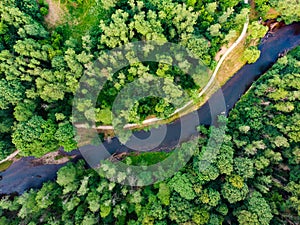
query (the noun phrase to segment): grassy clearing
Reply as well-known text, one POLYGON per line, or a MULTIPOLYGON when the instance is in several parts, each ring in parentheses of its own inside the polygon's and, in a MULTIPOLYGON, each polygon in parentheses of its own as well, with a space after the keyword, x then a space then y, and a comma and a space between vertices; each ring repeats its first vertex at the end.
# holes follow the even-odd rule
POLYGON ((72 37, 78 40, 82 40, 80 38, 90 31, 98 27, 99 21, 107 17, 107 11, 95 0, 83 0, 81 4, 75 3, 68 0, 46 0, 49 4, 49 13, 45 19, 50 27, 60 27, 63 32, 65 37, 72 37))
POLYGON ((124 160, 127 164, 137 166, 146 166, 155 164, 162 161, 168 157, 171 153, 159 152, 145 152, 141 154, 133 153, 126 157, 124 160))
POLYGON ((244 38, 237 46, 228 56, 224 61, 221 66, 217 74, 216 79, 218 82, 220 86, 224 85, 229 78, 231 77, 240 69, 245 65, 247 61, 243 58, 243 54, 246 48, 245 41, 246 43, 246 38, 244 38))
POLYGON ((86 33, 90 30, 97 26, 98 26, 99 21, 106 15, 106 11, 99 5, 97 4, 95 0, 85 0, 79 5, 67 3, 67 1, 68 0, 64 0, 66 3, 65 3, 70 15, 66 20, 70 26, 71 36, 77 39, 80 38, 86 33))

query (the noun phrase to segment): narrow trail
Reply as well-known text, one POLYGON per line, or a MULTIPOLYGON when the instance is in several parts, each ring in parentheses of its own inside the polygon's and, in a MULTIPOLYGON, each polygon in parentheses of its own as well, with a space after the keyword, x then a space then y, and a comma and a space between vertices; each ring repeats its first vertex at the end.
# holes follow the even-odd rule
POLYGON ((13 159, 19 154, 19 150, 17 150, 11 154, 6 158, 0 161, 0 165, 1 164, 5 162, 13 159))

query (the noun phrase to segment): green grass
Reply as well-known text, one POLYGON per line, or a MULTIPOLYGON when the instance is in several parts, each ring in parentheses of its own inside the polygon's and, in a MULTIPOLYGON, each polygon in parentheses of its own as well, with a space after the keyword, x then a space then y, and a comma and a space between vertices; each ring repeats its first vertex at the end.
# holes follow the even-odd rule
POLYGON ((61 155, 58 155, 53 158, 56 160, 58 160, 65 157, 61 155))
POLYGON ((10 160, 6 161, 0 164, 0 172, 4 171, 8 168, 9 168, 12 163, 12 161, 8 161, 10 160))
POLYGON ((173 153, 159 152, 144 152, 146 153, 142 153, 136 154, 138 153, 132 153, 124 159, 124 162, 127 164, 137 166, 146 166, 155 164, 162 161, 172 154, 173 153))
POLYGON ((65 7, 68 11, 65 16, 64 20, 65 22, 63 26, 64 32, 67 36, 72 37, 78 40, 87 33, 92 30, 98 28, 99 22, 102 19, 106 19, 108 12, 102 8, 99 4, 97 6, 96 0, 85 0, 80 4, 73 4, 66 0, 61 0, 61 5, 65 7))

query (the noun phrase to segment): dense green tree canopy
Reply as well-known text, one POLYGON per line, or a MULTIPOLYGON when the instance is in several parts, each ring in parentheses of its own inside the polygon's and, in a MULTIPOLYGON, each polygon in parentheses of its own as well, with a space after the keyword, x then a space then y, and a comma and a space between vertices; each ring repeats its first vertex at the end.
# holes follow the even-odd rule
MULTIPOLYGON (((127 224, 131 225, 204 224, 299 224, 300 210, 300 145, 300 77, 299 73, 300 49, 298 48, 279 60, 267 73, 263 75, 241 99, 230 113, 224 139, 222 125, 209 128, 202 126, 198 127, 199 137, 194 137, 198 144, 193 156, 184 168, 165 181, 144 187, 131 187, 110 181, 101 175, 105 172, 111 173, 120 182, 126 178, 125 172, 117 173, 111 160, 106 168, 98 173, 90 168, 81 159, 76 163, 69 163, 58 171, 56 180, 46 182, 40 190, 29 190, 20 196, 2 196, 0 202, 0 224, 127 224), (210 136, 213 144, 206 146, 210 136)), ((180 44, 202 59, 205 65, 213 69, 215 64, 213 59, 222 45, 228 43, 241 29, 249 9, 238 0, 222 0, 218 1, 204 0, 162 0, 99 1, 99 7, 107 12, 100 15, 82 38, 67 36, 63 25, 47 29, 43 16, 48 13, 48 6, 43 0, 2 0, 0 4, 0 159, 4 158, 16 147, 22 156, 41 156, 62 146, 67 152, 76 148, 71 114, 73 96, 85 69, 90 68, 94 60, 102 57, 104 52, 127 43, 142 40, 168 41, 180 44)), ((95 114, 97 124, 108 124, 112 122, 112 102, 125 85, 140 77, 135 89, 142 93, 142 87, 149 88, 146 81, 153 81, 150 75, 164 79, 158 91, 165 94, 165 98, 149 97, 135 103, 131 112, 121 111, 119 119, 136 122, 150 115, 166 117, 173 111, 171 99, 180 99, 183 92, 172 87, 174 82, 190 94, 197 92, 201 78, 195 79, 190 78, 178 68, 162 63, 146 63, 133 64, 115 73, 104 86, 102 93, 98 98, 95 114)), ((264 17, 269 16, 271 7, 288 23, 299 20, 299 5, 296 1, 258 0, 255 7, 262 6, 257 12, 264 17)), ((123 162, 129 165, 150 165, 174 153, 149 153, 127 155, 123 162)), ((250 24, 249 42, 256 42, 267 30, 258 23, 254 22, 250 24)), ((260 54, 256 47, 250 47, 243 53, 249 63, 256 61, 260 54)), ((85 5, 85 0, 67 0, 63 2, 72 10, 85 5)), ((191 151, 191 143, 185 143, 177 148, 182 154, 191 151)), ((143 179, 149 179, 160 174, 143 173, 143 179)), ((79 111, 92 103, 87 101, 78 105, 79 111)), ((126 60, 133 60, 134 55, 128 54, 126 60)), ((218 122, 227 121, 226 117, 220 117, 218 122)), ((89 110, 84 116, 94 117, 89 110)), ((95 85, 96 81, 90 80, 89 86, 95 85)), ((188 67, 188 62, 182 62, 183 66, 188 67)))
MULTIPOLYGON (((30 155, 39 156, 54 149, 59 145, 64 146, 67 151, 77 147, 73 140, 74 133, 69 125, 71 118, 72 98, 78 86, 78 82, 86 69, 90 68, 94 61, 106 51, 130 42, 150 40, 160 42, 170 42, 179 44, 185 47, 202 60, 205 65, 213 69, 215 64, 213 58, 223 44, 229 41, 231 36, 239 32, 243 24, 245 16, 245 6, 237 1, 228 1, 212 2, 208 0, 191 2, 179 1, 136 0, 132 1, 114 1, 110 3, 106 1, 98 1, 97 10, 91 19, 90 24, 80 28, 86 32, 80 37, 72 31, 71 22, 48 28, 44 17, 48 12, 48 4, 43 0, 3 0, 0 4, 0 109, 9 111, 9 121, 13 120, 14 124, 8 123, 11 127, 6 127, 5 138, 5 145, 19 147, 23 155, 30 155), (28 131, 36 140, 25 136, 28 131), (49 130, 49 141, 45 136, 49 130), (47 124, 48 128, 38 127, 47 124), (43 150, 40 146, 47 146, 43 150), (50 133, 54 138, 50 139, 50 133)), ((149 97, 136 102, 133 108, 119 115, 127 122, 139 122, 150 116, 164 118, 171 114, 175 109, 172 101, 180 98, 183 91, 174 91, 173 83, 186 92, 191 96, 195 95, 210 76, 202 77, 196 74, 191 77, 177 67, 173 67, 164 63, 145 63, 132 64, 113 75, 105 85, 98 98, 96 112, 96 124, 110 125, 112 121, 112 105, 119 92, 129 83, 138 78, 143 78, 138 85, 146 87, 149 80, 142 77, 150 75, 167 79, 160 89, 165 98, 149 97)), ((94 1, 68 1, 63 1, 71 16, 78 15, 80 10, 87 6, 96 10, 94 1)), ((189 68, 189 61, 178 62, 184 68, 189 68)), ((3 156, 8 155, 12 149, 7 149, 3 156)), ((133 56, 129 54, 125 57, 130 61, 133 56)), ((90 118, 91 114, 85 113, 90 118)))
MULTIPOLYGON (((268 72, 261 77, 238 103, 229 116, 229 122, 224 141, 216 157, 209 158, 210 165, 204 170, 200 167, 208 147, 204 147, 207 141, 207 135, 212 134, 215 141, 219 140, 222 128, 213 127, 208 130, 204 126, 198 127, 202 134, 198 139, 199 148, 188 164, 172 177, 163 182, 140 188, 121 185, 108 180, 98 175, 94 170, 86 169, 84 161, 80 161, 76 164, 71 163, 59 170, 56 181, 47 183, 39 190, 32 190, 19 197, 3 198, 0 202, 1 212, 1 222, 8 224, 17 224, 38 221, 43 224, 116 224, 254 224, 283 224, 290 222, 297 224, 300 216, 299 205, 300 182, 299 165, 300 158, 299 143, 299 130, 297 126, 299 111, 298 93, 300 88, 299 84, 299 48, 278 61, 268 72), (279 103, 285 104, 289 102, 294 105, 294 109, 287 111, 282 111, 275 106, 279 103), (281 94, 273 94, 279 90, 281 94)), ((21 145, 20 148, 26 148, 29 143, 23 142, 18 143, 19 134, 36 139, 35 146, 41 146, 41 139, 49 142, 48 147, 58 142, 51 143, 48 134, 57 130, 52 128, 51 123, 35 115, 30 121, 19 123, 20 128, 14 135, 13 141, 21 145)), ((126 158, 123 163, 147 165, 147 161, 153 160, 152 153, 144 153, 140 155, 126 158)), ((58 132, 69 133, 69 123, 59 125, 58 132)), ((180 147, 183 152, 190 145, 184 144, 180 147)), ((63 134, 53 134, 63 139, 63 134)), ((56 117, 63 119, 62 114, 56 117)))

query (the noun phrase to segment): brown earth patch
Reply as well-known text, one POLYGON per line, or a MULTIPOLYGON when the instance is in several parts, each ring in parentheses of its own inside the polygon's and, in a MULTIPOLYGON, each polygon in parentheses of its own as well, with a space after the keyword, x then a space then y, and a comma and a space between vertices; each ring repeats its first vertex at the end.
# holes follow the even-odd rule
POLYGON ((46 1, 49 5, 49 12, 48 14, 45 18, 46 23, 51 27, 55 26, 56 25, 61 23, 65 14, 67 11, 63 5, 61 4, 60 0, 57 1, 53 0, 46 0, 46 1))

